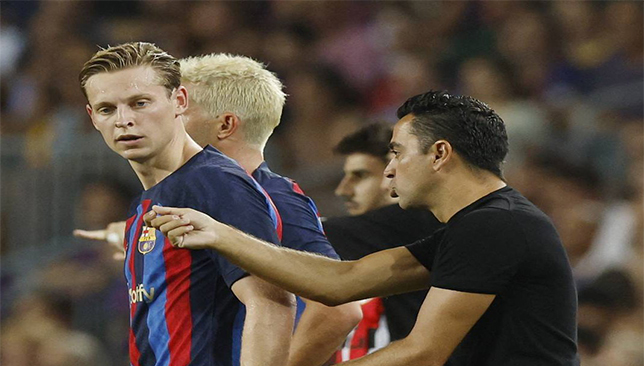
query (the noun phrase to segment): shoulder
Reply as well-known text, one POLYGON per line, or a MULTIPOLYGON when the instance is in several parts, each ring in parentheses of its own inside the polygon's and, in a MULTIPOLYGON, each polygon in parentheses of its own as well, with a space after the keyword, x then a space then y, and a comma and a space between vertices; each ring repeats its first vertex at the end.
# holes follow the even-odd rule
POLYGON ((461 230, 465 227, 482 227, 480 226, 497 228, 501 226, 508 226, 515 221, 514 220, 511 210, 507 209, 508 208, 486 206, 478 208, 466 213, 452 222, 448 222, 447 227, 451 229, 457 229, 461 230))
POLYGON ((281 211, 280 205, 290 206, 294 205, 310 207, 313 206, 317 213, 317 209, 311 199, 310 199, 293 179, 280 175, 271 171, 264 164, 253 173, 253 177, 269 195, 281 211))
POLYGON ((203 150, 203 155, 186 170, 180 180, 191 183, 187 185, 190 188, 210 187, 215 186, 220 189, 241 184, 246 185, 255 186, 256 182, 246 171, 233 160, 213 148, 207 148, 203 150))
POLYGON ((297 190, 293 188, 298 185, 291 179, 280 175, 271 171, 264 163, 257 169, 253 172, 252 176, 271 196, 275 193, 284 193, 288 194, 292 193, 296 193, 297 190))

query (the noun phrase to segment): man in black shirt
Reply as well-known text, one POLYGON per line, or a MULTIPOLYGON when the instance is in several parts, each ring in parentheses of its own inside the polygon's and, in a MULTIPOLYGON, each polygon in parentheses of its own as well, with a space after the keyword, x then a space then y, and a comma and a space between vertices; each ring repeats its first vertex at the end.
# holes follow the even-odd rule
POLYGON ((415 325, 409 336, 381 350, 346 364, 355 366, 366 365, 410 366, 421 365, 521 365, 579 365, 576 346, 576 293, 568 260, 555 229, 548 217, 520 194, 505 184, 501 172, 501 164, 507 153, 507 135, 501 118, 486 105, 475 99, 432 91, 411 98, 401 106, 390 146, 395 156, 384 172, 391 180, 392 195, 400 197, 399 203, 402 208, 418 207, 428 209, 446 226, 431 236, 412 245, 381 251, 356 261, 340 262, 279 248, 246 235, 194 210, 157 207, 145 218, 166 233, 174 245, 187 248, 213 248, 246 270, 297 294, 331 305, 370 297, 430 288, 415 325))

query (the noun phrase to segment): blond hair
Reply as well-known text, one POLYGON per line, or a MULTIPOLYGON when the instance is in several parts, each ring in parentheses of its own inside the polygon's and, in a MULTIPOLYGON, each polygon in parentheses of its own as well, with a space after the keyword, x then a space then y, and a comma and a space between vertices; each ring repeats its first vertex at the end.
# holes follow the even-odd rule
POLYGON ((91 76, 101 73, 115 71, 138 66, 151 66, 156 72, 157 76, 160 80, 160 84, 168 90, 168 96, 172 91, 180 86, 181 80, 180 65, 178 60, 152 43, 144 42, 130 42, 127 43, 102 49, 95 53, 84 65, 79 75, 80 86, 87 99, 86 87, 86 83, 91 76))
POLYGON ((227 54, 211 54, 198 57, 191 57, 180 60, 182 73, 182 82, 191 85, 189 95, 191 101, 199 105, 212 118, 227 112, 236 114, 244 123, 244 135, 246 142, 263 147, 275 128, 279 125, 282 111, 285 102, 286 94, 282 91, 283 85, 274 73, 267 70, 263 64, 247 57, 227 54))

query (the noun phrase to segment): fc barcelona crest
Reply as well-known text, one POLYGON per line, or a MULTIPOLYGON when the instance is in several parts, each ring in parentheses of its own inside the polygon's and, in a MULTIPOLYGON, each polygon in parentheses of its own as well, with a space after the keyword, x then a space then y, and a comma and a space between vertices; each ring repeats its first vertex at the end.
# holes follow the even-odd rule
POLYGON ((138 241, 138 251, 143 254, 147 254, 153 250, 156 242, 156 229, 151 227, 143 226, 142 229, 142 233, 138 241))

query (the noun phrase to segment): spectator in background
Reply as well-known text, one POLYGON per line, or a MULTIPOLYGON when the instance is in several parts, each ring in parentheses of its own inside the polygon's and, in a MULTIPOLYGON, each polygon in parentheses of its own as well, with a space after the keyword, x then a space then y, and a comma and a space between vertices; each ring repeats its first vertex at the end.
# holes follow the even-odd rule
POLYGON ((490 58, 479 57, 466 60, 461 66, 459 72, 459 78, 464 94, 483 100, 504 119, 511 151, 505 163, 505 168, 509 177, 513 174, 512 169, 524 162, 527 156, 532 154, 540 148, 546 139, 548 131, 545 112, 536 104, 520 97, 521 93, 513 83, 512 70, 508 65, 490 58))
MULTIPOLYGON (((335 148, 335 152, 345 157, 344 176, 336 189, 336 195, 345 199, 346 208, 351 216, 330 218, 324 222, 325 231, 331 243, 343 259, 355 260, 378 251, 411 243, 430 235, 441 225, 430 212, 419 210, 402 210, 397 203, 397 199, 391 198, 388 186, 389 180, 384 177, 384 169, 390 157, 389 150, 392 128, 383 122, 366 126, 344 137, 335 148)), ((428 291, 419 291, 411 293, 371 299, 363 303, 363 319, 348 339, 336 358, 337 362, 358 358, 382 347, 389 343, 406 337, 413 328, 419 309, 428 291)))
POLYGON ((642 299, 638 295, 634 282, 630 279, 628 274, 620 270, 610 270, 605 272, 588 285, 579 291, 579 339, 581 360, 583 366, 600 366, 604 365, 619 366, 641 366, 644 362, 642 328, 642 299))
MULTIPOLYGON (((51 245, 57 242, 74 243, 65 251, 52 254, 38 266, 29 276, 21 276, 16 270, 25 259, 17 258, 7 266, 3 266, 3 280, 12 279, 7 283, 11 286, 3 289, 3 298, 6 303, 10 303, 30 293, 35 288, 54 295, 36 295, 34 299, 63 299, 66 314, 65 323, 70 330, 93 335, 105 351, 104 362, 108 364, 121 364, 125 362, 123 355, 128 347, 123 336, 128 330, 127 318, 129 313, 127 297, 123 289, 123 277, 122 266, 112 259, 112 250, 103 246, 89 245, 69 237, 53 238, 51 245), (104 314, 111 314, 109 319, 104 314)), ((69 221, 84 227, 95 228, 103 227, 123 215, 127 208, 132 195, 129 188, 116 182, 112 179, 94 177, 87 179, 81 191, 76 193, 76 206, 69 221)), ((9 323, 16 316, 12 310, 2 308, 10 313, 9 323)), ((68 346, 60 345, 61 352, 68 346)), ((48 345, 53 345, 54 339, 48 345)))
POLYGON ((288 110, 290 114, 289 132, 299 137, 297 139, 282 137, 281 141, 287 146, 289 154, 297 169, 312 170, 329 169, 329 165, 334 162, 333 147, 342 137, 359 126, 361 122, 362 112, 357 108, 359 101, 359 95, 349 86, 344 78, 337 71, 325 65, 318 65, 295 70, 287 79, 291 96, 288 110))
POLYGON ((2 329, 3 336, 1 341, 2 349, 0 356, 0 364, 11 366, 54 366, 87 365, 106 366, 111 365, 104 349, 96 339, 88 334, 72 329, 72 303, 69 297, 58 292, 38 291, 23 298, 15 304, 11 317, 4 322, 2 329))

